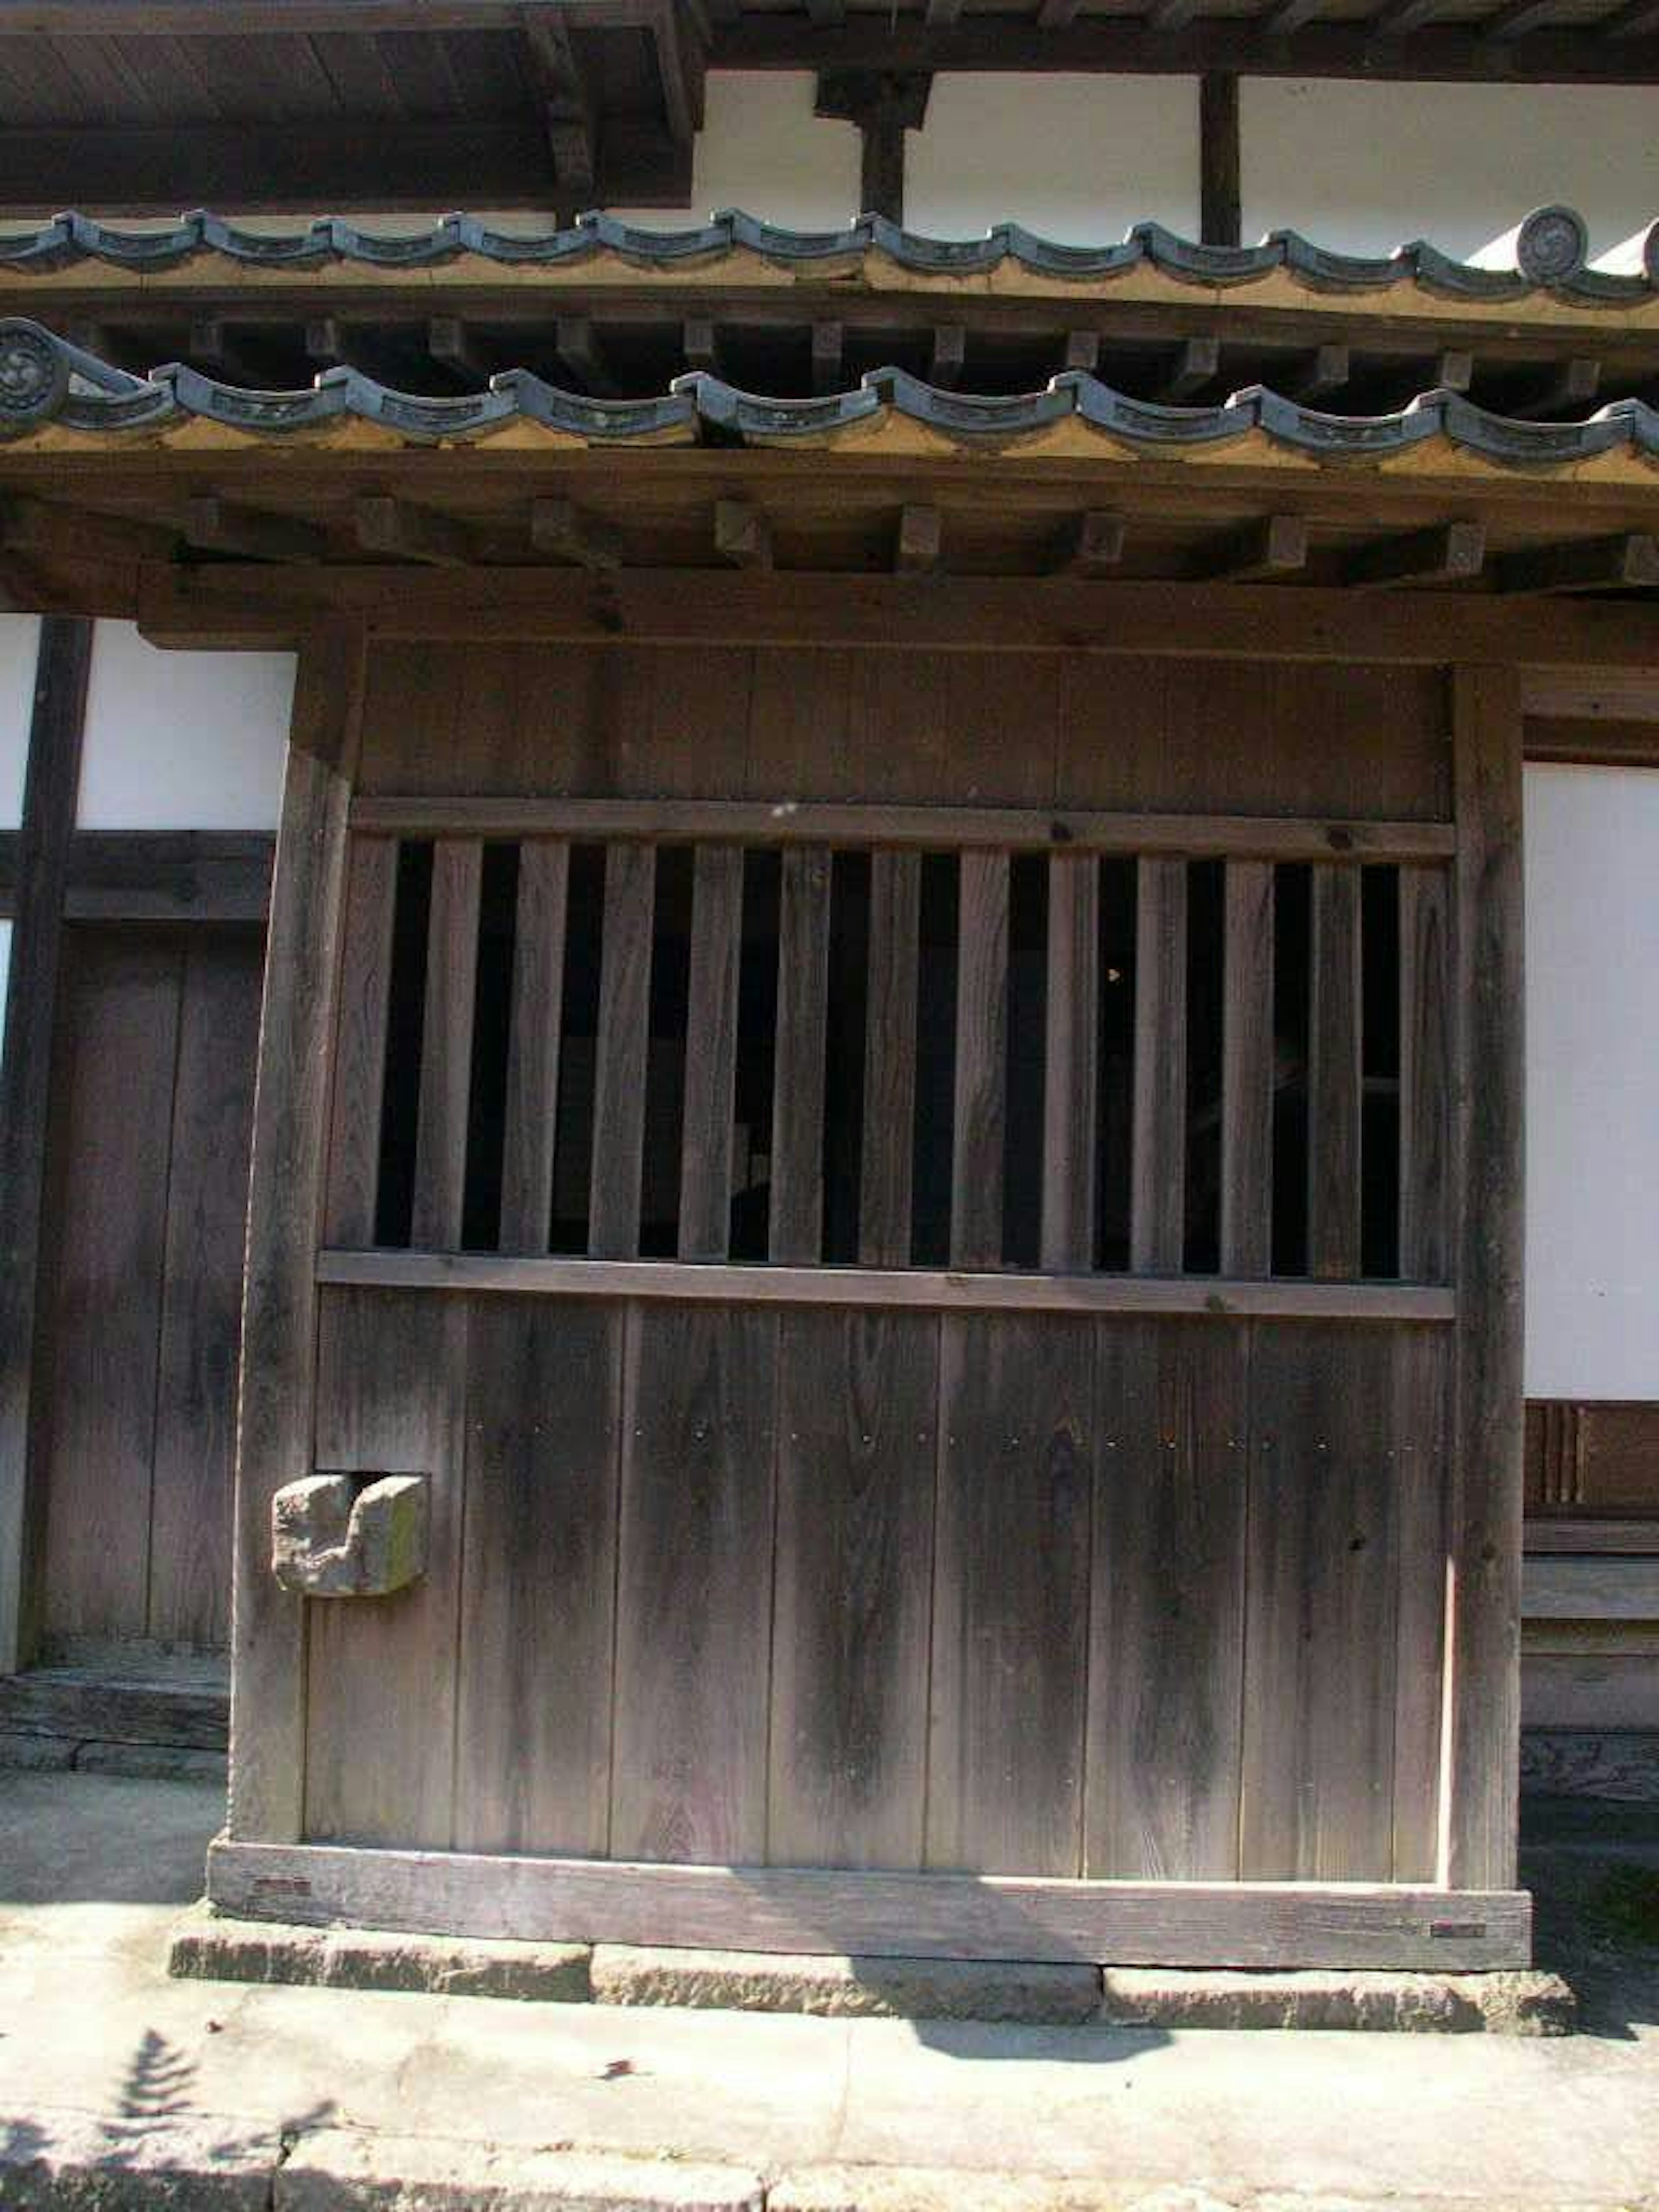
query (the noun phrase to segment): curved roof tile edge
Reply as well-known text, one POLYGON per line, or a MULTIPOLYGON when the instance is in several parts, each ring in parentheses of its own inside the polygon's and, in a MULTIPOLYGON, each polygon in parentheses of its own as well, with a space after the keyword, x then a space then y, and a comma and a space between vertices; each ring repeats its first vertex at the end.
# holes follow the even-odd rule
POLYGON ((870 372, 855 390, 819 398, 782 400, 745 392, 703 371, 678 378, 668 394, 637 400, 598 400, 564 392, 522 368, 496 375, 484 392, 437 398, 398 392, 346 368, 327 370, 307 391, 262 392, 227 386, 177 363, 141 378, 109 368, 27 319, 0 321, 0 441, 56 425, 116 436, 157 431, 195 420, 276 441, 356 417, 419 447, 485 436, 519 420, 595 444, 672 440, 778 443, 818 441, 897 415, 959 443, 992 447, 1018 442, 1069 419, 1134 447, 1170 450, 1230 442, 1255 433, 1317 460, 1382 460, 1437 436, 1505 469, 1571 466, 1620 449, 1659 462, 1659 411, 1638 400, 1621 400, 1576 423, 1520 422, 1493 415, 1449 391, 1428 392, 1398 412, 1365 418, 1323 413, 1256 386, 1214 405, 1176 408, 1135 399, 1079 371, 1059 374, 1042 391, 1000 398, 939 390, 896 368, 870 372))
POLYGON ((204 210, 189 213, 167 231, 130 231, 70 211, 27 233, 0 234, 0 266, 24 274, 52 272, 88 259, 142 272, 161 272, 205 253, 266 269, 311 270, 331 262, 354 262, 382 269, 426 270, 469 253, 512 267, 570 265, 605 253, 650 268, 718 259, 741 250, 799 268, 882 253, 912 273, 944 276, 987 275, 1011 259, 1032 276, 1079 281, 1108 279, 1146 264, 1178 281, 1210 288, 1246 285, 1282 269, 1313 290, 1358 295, 1410 283, 1446 297, 1482 303, 1518 302, 1540 291, 1590 307, 1630 306, 1659 296, 1659 220, 1642 234, 1638 270, 1621 274, 1588 267, 1588 228, 1575 210, 1554 204, 1533 210, 1512 234, 1513 265, 1496 268, 1455 259, 1425 240, 1410 241, 1387 256, 1355 256, 1321 246, 1293 229, 1275 230, 1257 246, 1236 247, 1192 241, 1155 222, 1135 224, 1119 244, 1078 247, 1046 240, 1012 222, 997 225, 980 239, 947 241, 907 231, 883 217, 867 215, 836 231, 804 232, 772 226, 738 210, 720 210, 702 225, 672 233, 639 228, 602 212, 581 215, 573 228, 531 235, 492 230, 479 218, 455 213, 416 235, 378 234, 335 216, 285 235, 250 232, 204 210))

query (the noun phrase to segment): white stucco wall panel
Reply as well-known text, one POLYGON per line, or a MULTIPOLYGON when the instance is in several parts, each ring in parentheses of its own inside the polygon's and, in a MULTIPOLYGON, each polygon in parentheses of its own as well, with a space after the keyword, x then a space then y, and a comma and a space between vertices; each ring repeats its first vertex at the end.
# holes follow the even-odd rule
POLYGON ((144 642, 132 623, 101 620, 95 628, 77 817, 86 829, 274 830, 279 813, 284 752, 294 687, 294 657, 288 653, 164 652, 144 642))
POLYGON ((1094 244, 1117 239, 1135 222, 1153 219, 1194 237, 1200 222, 1199 93, 1194 78, 952 73, 934 77, 926 127, 908 140, 905 208, 908 228, 946 238, 979 235, 995 222, 1010 219, 1060 243, 1094 244))
POLYGON ((39 647, 40 618, 33 615, 0 614, 0 830, 17 829, 21 823, 39 647))
POLYGON ((1360 253, 1382 252, 1419 236, 1460 257, 1477 252, 1540 204, 1565 201, 1587 219, 1593 258, 1609 252, 1659 212, 1659 118, 1650 87, 1379 83, 1246 77, 1241 86, 1243 235, 1252 241, 1277 227, 1297 228, 1322 245, 1360 253))
POLYGON ((1525 774, 1527 1113, 1526 1389, 1534 1397, 1659 1397, 1659 771, 1533 766, 1525 774))
POLYGON ((853 125, 814 116, 816 78, 812 72, 719 71, 707 76, 704 128, 695 141, 690 210, 617 208, 619 218, 649 228, 678 230, 721 209, 735 208, 781 226, 812 230, 841 228, 860 213, 860 139, 853 125))

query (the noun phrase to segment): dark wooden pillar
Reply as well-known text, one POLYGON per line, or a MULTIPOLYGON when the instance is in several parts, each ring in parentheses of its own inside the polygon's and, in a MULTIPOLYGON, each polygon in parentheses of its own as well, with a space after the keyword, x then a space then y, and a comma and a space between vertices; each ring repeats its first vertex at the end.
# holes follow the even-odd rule
POLYGON ((1522 727, 1517 672, 1510 666, 1468 666, 1454 671, 1453 706, 1457 827, 1455 966, 1459 1030, 1455 1131, 1461 1212, 1456 1252, 1459 1311, 1448 1626, 1451 1736, 1443 1877, 1455 1888, 1510 1887, 1516 1878, 1519 1743, 1519 1654, 1522 1495, 1523 1083, 1522 792, 1522 727))
POLYGON ((357 763, 367 649, 362 624, 346 620, 325 623, 306 640, 300 655, 276 858, 255 1101, 237 1455, 229 1835, 284 1843, 300 1838, 303 1816, 304 1667, 302 1601, 277 1585, 271 1570, 271 1499, 278 1487, 311 1474, 316 1322, 315 1255, 319 1240, 332 1032, 342 936, 349 800, 357 763))
POLYGON ((1200 78, 1201 204, 1200 236, 1205 243, 1237 246, 1242 240, 1242 200, 1239 80, 1235 74, 1210 71, 1200 78))
POLYGON ((41 626, 24 799, 0 1090, 0 1674, 17 1671, 33 1658, 40 1613, 37 1572, 41 1518, 30 1451, 36 1413, 33 1365, 44 1192, 50 1131, 52 1059, 67 878, 76 808, 93 624, 80 617, 46 617, 41 626))
POLYGON ((860 212, 878 214, 897 223, 903 221, 906 131, 922 128, 933 79, 925 72, 891 73, 862 69, 819 72, 815 112, 820 117, 852 121, 861 131, 860 212))

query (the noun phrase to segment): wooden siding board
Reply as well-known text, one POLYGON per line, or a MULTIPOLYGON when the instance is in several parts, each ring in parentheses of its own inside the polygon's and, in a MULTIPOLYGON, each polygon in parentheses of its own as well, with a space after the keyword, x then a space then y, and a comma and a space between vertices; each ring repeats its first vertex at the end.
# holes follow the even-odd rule
POLYGON ((921 896, 921 858, 911 853, 878 852, 872 859, 860 1210, 860 1261, 864 1267, 904 1266, 910 1258, 914 1126, 916 1077, 917 984, 921 896))
POLYGON ((1352 866, 1322 866, 1312 870, 1311 979, 1309 1028, 1309 1273, 1322 1279, 1352 1279, 1360 1271, 1361 1205, 1362 992, 1360 875, 1352 866))
POLYGON ((777 1568, 767 1858, 773 1863, 915 1869, 922 1864, 927 1747, 929 1629, 939 1322, 933 1316, 866 1312, 790 1314, 783 1318, 780 1367, 777 1568))
POLYGON ((530 1255, 544 1255, 549 1248, 553 1197, 570 849, 563 839, 527 840, 520 849, 504 1136, 500 1238, 501 1250, 530 1255))
POLYGON ((724 1259, 729 1252, 732 1182, 733 1107, 738 1038, 739 963, 742 947, 744 854, 738 846, 701 846, 695 854, 686 1047, 686 1069, 681 1165, 679 1255, 683 1259, 724 1259))
POLYGON ((1398 1583, 1395 1662, 1393 1873, 1397 1882, 1429 1881, 1435 1877, 1438 1862, 1444 1689, 1451 1345, 1443 1334, 1406 1326, 1394 1333, 1391 1438, 1398 1583))
POLYGON ((1452 1198, 1451 1104, 1454 1088, 1449 878, 1444 869, 1405 866, 1399 871, 1400 1024, 1400 1139, 1399 1270, 1405 1280, 1444 1282, 1450 1274, 1450 1224, 1452 1198))
POLYGON ((616 844, 606 856, 599 1031, 596 1065, 589 1241, 590 1257, 628 1259, 638 1252, 641 1221, 649 1006, 656 866, 654 848, 643 844, 616 844))
POLYGON ((774 1262, 815 1262, 822 1256, 823 1243, 826 1058, 832 874, 830 849, 817 846, 793 848, 782 856, 769 1251, 774 1262))
POLYGON ((1010 879, 1006 854, 973 852, 961 855, 952 1160, 951 1255, 953 1267, 995 1269, 1003 1258, 1010 879))
POLYGON ((1059 1272, 1088 1270, 1094 1262, 1098 1174, 1099 949, 1099 863, 1093 855, 1055 855, 1049 862, 1041 1253, 1043 1267, 1059 1272))
POLYGON ((434 847, 411 1231, 414 1244, 443 1249, 459 1249, 462 1237, 477 986, 483 848, 478 840, 438 839, 434 847))
POLYGON ((1222 1178, 1220 1205, 1220 1266, 1224 1273, 1245 1278, 1265 1277, 1272 1272, 1273 1153, 1274 1085, 1274 870, 1270 863, 1232 860, 1226 866, 1224 893, 1224 976, 1223 997, 1222 1178))
POLYGON ((1177 860, 1143 858, 1138 864, 1131 1219, 1131 1267, 1137 1273, 1176 1273, 1183 1265, 1185 1226, 1188 892, 1186 862, 1177 860))
POLYGON ((335 1041, 325 1235, 331 1244, 372 1246, 375 1240, 388 1012, 399 846, 395 839, 361 836, 353 840, 349 864, 337 1025, 335 1041))

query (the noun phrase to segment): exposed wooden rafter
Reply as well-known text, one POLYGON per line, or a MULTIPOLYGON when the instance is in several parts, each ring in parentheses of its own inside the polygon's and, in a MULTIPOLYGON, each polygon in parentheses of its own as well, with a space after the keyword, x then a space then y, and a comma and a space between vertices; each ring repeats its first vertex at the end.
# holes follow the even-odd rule
POLYGON ((1485 560, 1486 531, 1480 523, 1460 521, 1382 539, 1348 556, 1343 568, 1343 580, 1352 587, 1366 588, 1459 581, 1479 575, 1485 560))
POLYGON ((1646 533, 1626 533, 1509 554, 1498 564, 1501 589, 1510 593, 1553 593, 1659 587, 1659 539, 1646 533))
POLYGON ((860 195, 862 212, 883 215, 897 223, 903 221, 905 132, 922 128, 933 79, 927 70, 902 72, 880 67, 819 71, 814 111, 818 116, 854 123, 861 136, 860 195))

